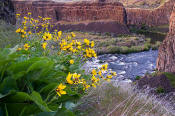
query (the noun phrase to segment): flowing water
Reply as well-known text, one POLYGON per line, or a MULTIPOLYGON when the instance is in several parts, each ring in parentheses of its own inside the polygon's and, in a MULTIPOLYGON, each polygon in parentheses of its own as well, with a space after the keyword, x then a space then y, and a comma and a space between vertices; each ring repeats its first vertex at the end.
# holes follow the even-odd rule
POLYGON ((125 54, 127 55, 121 54, 106 54, 98 56, 98 58, 96 59, 92 59, 92 60, 87 62, 85 67, 91 70, 93 68, 99 67, 103 64, 108 63, 109 65, 109 69, 113 69, 112 70, 117 72, 118 76, 115 78, 121 79, 123 79, 122 80, 127 78, 128 79, 134 80, 136 76, 142 76, 147 73, 151 73, 155 70, 156 66, 156 60, 158 55, 158 51, 156 50, 149 50, 151 51, 146 51, 137 53, 125 54))

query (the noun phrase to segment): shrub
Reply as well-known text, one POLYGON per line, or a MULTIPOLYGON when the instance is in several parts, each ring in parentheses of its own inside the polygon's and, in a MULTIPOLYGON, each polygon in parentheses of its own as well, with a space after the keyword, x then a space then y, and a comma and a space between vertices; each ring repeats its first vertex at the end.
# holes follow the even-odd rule
POLYGON ((135 76, 137 77, 134 79, 138 80, 142 77, 138 76, 135 76))
POLYGON ((165 92, 164 88, 160 87, 159 86, 156 90, 156 92, 160 94, 161 93, 165 93, 165 92))

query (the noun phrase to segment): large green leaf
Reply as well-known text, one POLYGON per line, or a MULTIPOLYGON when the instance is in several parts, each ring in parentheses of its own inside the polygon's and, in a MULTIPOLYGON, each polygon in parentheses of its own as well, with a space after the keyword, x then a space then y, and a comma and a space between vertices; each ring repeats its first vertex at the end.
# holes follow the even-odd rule
POLYGON ((16 92, 15 94, 11 95, 8 97, 7 96, 6 102, 9 103, 21 103, 29 101, 32 101, 32 99, 30 95, 24 92, 16 92))
POLYGON ((75 116, 75 115, 72 111, 65 109, 67 108, 62 107, 61 109, 58 109, 57 114, 56 112, 55 116, 75 116))
POLYGON ((33 91, 31 95, 32 100, 36 103, 41 110, 47 112, 51 112, 51 111, 48 107, 46 102, 43 101, 39 93, 35 91, 33 91))
POLYGON ((40 90, 40 93, 43 94, 49 94, 49 92, 55 89, 58 85, 58 83, 51 83, 49 84, 40 90))
MULTIPOLYGON (((27 103, 7 103, 4 105, 6 105, 8 113, 9 113, 9 116, 27 116, 32 114, 36 114, 42 111, 40 109, 37 105, 33 104, 27 103)), ((1 107, 2 107, 2 103, 0 106, 1 107)))
POLYGON ((15 79, 14 79, 10 77, 6 77, 0 85, 0 93, 2 94, 6 94, 10 91, 13 90, 17 90, 18 89, 17 86, 15 79))

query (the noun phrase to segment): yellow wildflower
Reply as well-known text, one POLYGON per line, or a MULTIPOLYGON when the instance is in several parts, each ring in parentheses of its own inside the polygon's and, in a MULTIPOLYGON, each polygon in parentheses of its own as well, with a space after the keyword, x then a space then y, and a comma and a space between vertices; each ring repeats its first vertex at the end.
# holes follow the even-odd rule
POLYGON ((91 79, 92 83, 97 83, 98 79, 97 81, 97 78, 93 75, 91 79))
POLYGON ((97 73, 95 69, 93 69, 91 73, 93 74, 91 75, 97 75, 97 73))
POLYGON ((62 90, 66 88, 66 85, 63 85, 62 83, 60 84, 59 85, 56 90, 56 91, 59 96, 66 94, 66 91, 62 90))
POLYGON ((110 73, 114 76, 117 76, 116 72, 112 72, 110 73))
POLYGON ((103 71, 107 71, 108 67, 108 64, 105 64, 101 66, 103 67, 99 68, 103 71))
POLYGON ((70 62, 69 60, 70 64, 74 64, 74 60, 70 60, 70 62))
POLYGON ((16 31, 16 33, 20 33, 21 31, 21 29, 19 27, 16 31))
POLYGON ((88 46, 89 46, 90 42, 88 39, 84 39, 84 43, 88 46))
POLYGON ((69 71, 69 73, 66 78, 67 82, 67 83, 72 84, 73 84, 73 83, 72 79, 71 81, 72 75, 69 71))
POLYGON ((25 38, 25 35, 21 35, 22 38, 25 38))
POLYGON ((22 49, 22 48, 18 48, 17 51, 23 50, 22 49))
POLYGON ((42 45, 42 46, 45 51, 47 44, 45 41, 42 45))
POLYGON ((33 33, 31 32, 30 30, 28 33, 29 35, 33 33))
POLYGON ((28 17, 24 17, 25 21, 26 20, 30 19, 28 17))
POLYGON ((52 34, 48 33, 50 32, 45 32, 43 36, 43 39, 46 40, 51 40, 52 38, 52 34))
POLYGON ((20 16, 20 14, 16 14, 16 16, 20 16))
POLYGON ((108 80, 109 79, 112 79, 112 75, 107 75, 108 80))
POLYGON ((25 44, 24 47, 24 48, 26 51, 31 47, 27 44, 25 44))
POLYGON ((83 90, 89 90, 87 89, 91 86, 86 84, 85 84, 83 90))
POLYGON ((74 73, 73 76, 73 80, 74 84, 82 83, 81 82, 79 79, 81 75, 81 74, 74 73))
POLYGON ((28 12, 28 15, 31 15, 31 12, 28 12))
POLYGON ((74 32, 71 32, 72 37, 76 37, 76 36, 74 32))
POLYGON ((91 42, 91 47, 94 47, 95 43, 94 45, 94 41, 91 42))
POLYGON ((102 71, 100 71, 98 72, 99 76, 102 76, 102 71))

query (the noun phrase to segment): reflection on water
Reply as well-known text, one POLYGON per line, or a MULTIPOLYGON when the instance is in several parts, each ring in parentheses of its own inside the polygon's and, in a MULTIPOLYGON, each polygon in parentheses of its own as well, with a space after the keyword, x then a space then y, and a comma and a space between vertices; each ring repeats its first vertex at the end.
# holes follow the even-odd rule
POLYGON ((161 33, 147 32, 143 32, 145 33, 140 33, 146 36, 144 37, 151 38, 151 43, 153 43, 153 44, 157 41, 158 41, 162 42, 166 37, 166 35, 161 33))

